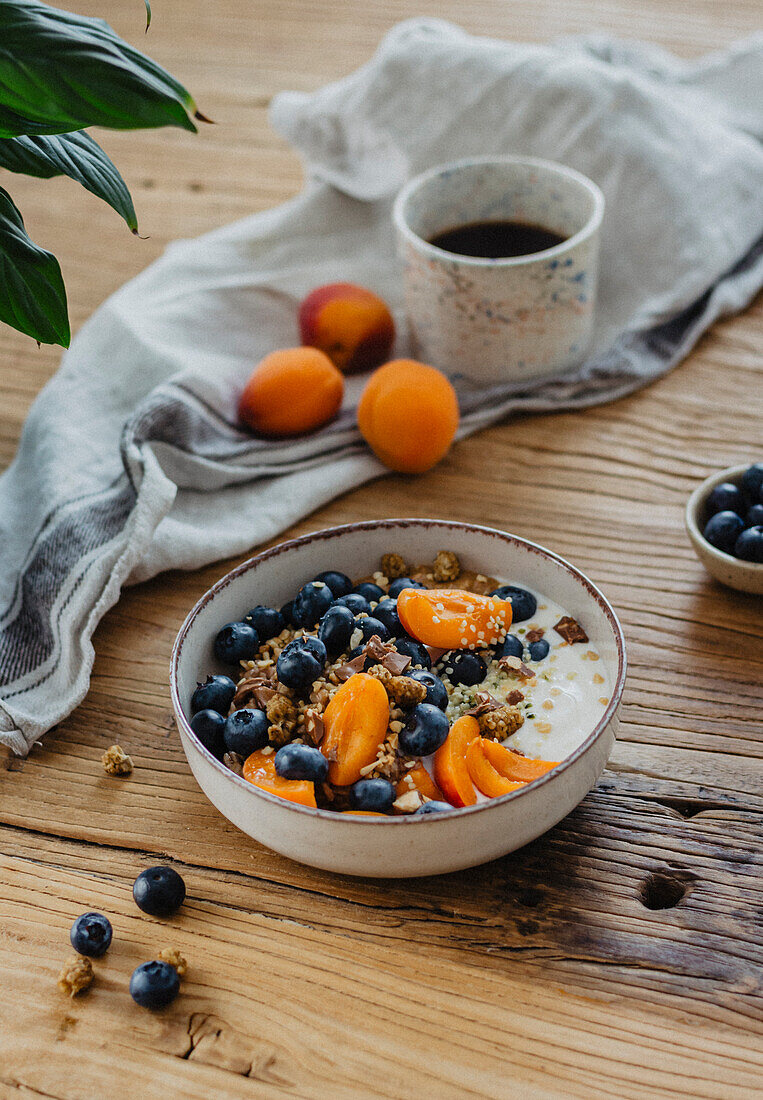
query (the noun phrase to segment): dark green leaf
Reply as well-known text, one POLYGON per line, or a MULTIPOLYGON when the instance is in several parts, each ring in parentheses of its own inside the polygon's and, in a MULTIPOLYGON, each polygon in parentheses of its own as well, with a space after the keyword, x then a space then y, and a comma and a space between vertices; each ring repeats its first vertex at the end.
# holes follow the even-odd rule
POLYGON ((43 178, 66 174, 113 207, 127 223, 131 230, 137 231, 137 219, 128 189, 116 167, 94 139, 85 131, 56 135, 23 136, 10 139, 0 139, 0 166, 11 171, 43 178))
POLYGON ((26 233, 22 217, 7 192, 0 188, 0 320, 41 342, 69 346, 70 334, 65 290, 58 262, 52 254, 34 244, 26 233))
POLYGON ((146 9, 146 24, 145 31, 147 32, 151 24, 152 14, 151 6, 148 0, 144 0, 146 9))
POLYGON ((31 0, 0 0, 0 137, 13 137, 25 134, 56 134, 79 130, 94 125, 117 129, 134 129, 174 125, 193 131, 197 130, 191 117, 197 108, 188 91, 160 66, 119 38, 106 22, 65 12, 31 0))

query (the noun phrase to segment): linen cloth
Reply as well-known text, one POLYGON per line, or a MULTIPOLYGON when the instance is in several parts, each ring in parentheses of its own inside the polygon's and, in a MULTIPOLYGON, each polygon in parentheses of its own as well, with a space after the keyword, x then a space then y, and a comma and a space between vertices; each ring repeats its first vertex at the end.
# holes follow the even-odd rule
POLYGON ((340 417, 309 438, 279 443, 252 438, 236 425, 236 399, 256 360, 275 347, 297 344, 296 304, 316 284, 341 280, 369 285, 390 302, 401 334, 396 354, 407 353, 401 284, 390 220, 391 200, 409 177, 436 164, 472 154, 526 154, 561 161, 594 178, 606 196, 595 342, 585 364, 560 378, 480 390, 468 384, 469 363, 458 380, 463 436, 510 413, 578 408, 613 399, 655 379, 676 364, 716 318, 745 307, 763 282, 763 40, 753 40, 696 62, 681 62, 660 50, 598 37, 531 46, 474 37, 442 21, 418 19, 394 27, 367 66, 314 94, 281 93, 272 104, 271 124, 301 152, 307 177, 303 192, 293 201, 193 240, 175 242, 157 262, 111 297, 84 326, 29 414, 15 461, 0 481, 0 740, 21 755, 86 694, 93 660, 92 631, 125 586, 172 567, 187 569, 257 546, 331 498, 383 472, 354 429, 354 407, 362 381, 351 380, 340 417))

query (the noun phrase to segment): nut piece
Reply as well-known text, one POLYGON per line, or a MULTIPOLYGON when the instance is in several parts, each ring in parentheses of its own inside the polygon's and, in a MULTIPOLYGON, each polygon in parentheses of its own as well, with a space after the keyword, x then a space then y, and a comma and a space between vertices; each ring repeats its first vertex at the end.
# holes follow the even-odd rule
POLYGON ((569 616, 564 616, 554 625, 554 629, 568 644, 572 644, 580 642, 584 643, 589 641, 587 634, 579 623, 573 618, 569 616))
POLYGON ((101 757, 102 764, 107 774, 112 775, 125 776, 130 774, 133 770, 133 762, 129 755, 126 754, 120 746, 115 744, 110 747, 101 757))
POLYGON ((517 707, 506 705, 496 710, 492 710, 477 717, 477 721, 483 736, 501 741, 518 730, 524 724, 524 717, 517 707))
POLYGON ((174 967, 181 978, 184 976, 187 970, 187 961, 180 951, 174 948, 165 948, 156 956, 159 961, 162 961, 174 967))
POLYGON ((433 566, 433 576, 434 580, 440 582, 457 580, 461 572, 461 566, 458 557, 454 552, 448 551, 439 551, 436 557, 433 566))
POLYGON ((381 562, 381 571, 389 580, 393 580, 407 575, 407 564, 401 555, 397 553, 392 552, 382 555, 381 562))
POLYGON ((414 813, 422 805, 423 801, 421 794, 418 790, 409 790, 397 798, 393 803, 393 807, 400 812, 407 813, 414 813))
POLYGON ((266 714, 271 724, 268 731, 270 743, 275 746, 280 747, 288 742, 297 725, 298 711, 290 699, 280 693, 273 696, 266 704, 266 714))
POLYGON ((242 777, 243 773, 244 758, 240 754, 233 752, 226 752, 223 757, 223 764, 236 774, 242 777))
POLYGON ((89 958, 76 955, 64 965, 59 974, 57 983, 61 991, 73 997, 90 986, 93 980, 93 969, 89 958))

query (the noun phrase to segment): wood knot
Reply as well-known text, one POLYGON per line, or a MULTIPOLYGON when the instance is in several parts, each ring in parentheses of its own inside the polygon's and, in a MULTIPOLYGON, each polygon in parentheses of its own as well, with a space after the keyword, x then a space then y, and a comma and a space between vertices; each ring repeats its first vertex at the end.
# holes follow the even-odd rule
POLYGON ((650 910, 660 910, 672 908, 678 905, 689 890, 690 882, 689 876, 685 875, 680 872, 656 872, 648 875, 640 885, 640 900, 645 907, 650 910))

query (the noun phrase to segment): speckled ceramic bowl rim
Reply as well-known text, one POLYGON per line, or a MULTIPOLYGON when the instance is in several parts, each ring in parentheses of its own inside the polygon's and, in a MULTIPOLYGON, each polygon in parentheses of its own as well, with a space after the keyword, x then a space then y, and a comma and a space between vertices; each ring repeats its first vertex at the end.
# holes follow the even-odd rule
POLYGON ((483 268, 502 268, 522 266, 554 258, 574 249, 577 245, 591 237, 600 228, 605 206, 605 198, 599 187, 587 176, 563 164, 540 158, 508 155, 500 157, 481 157, 465 158, 437 166, 415 177, 407 183, 397 195, 393 208, 393 220, 400 233, 421 252, 435 259, 457 260, 459 264, 483 268), (551 248, 520 256, 495 259, 469 256, 451 252, 431 244, 411 229, 404 215, 405 204, 412 193, 435 177, 444 173, 481 164, 518 165, 548 169, 580 185, 590 193, 594 203, 593 211, 587 222, 577 233, 551 248))
POLYGON ((429 824, 433 826, 444 818, 451 819, 454 814, 464 815, 486 812, 507 801, 525 796, 528 790, 556 781, 606 730, 619 705, 625 681, 627 663, 623 631, 612 606, 596 586, 581 572, 560 556, 530 541, 490 527, 453 521, 419 518, 399 518, 353 523, 324 529, 281 543, 245 561, 217 581, 196 603, 181 626, 173 646, 170 665, 170 686, 173 705, 184 731, 207 761, 230 781, 244 789, 254 798, 263 798, 298 814, 318 815, 337 824, 361 824, 368 827, 397 827, 429 824), (308 807, 282 799, 249 783, 226 767, 203 746, 192 730, 180 702, 178 687, 178 667, 185 639, 196 617, 221 590, 263 561, 289 553, 293 548, 353 531, 375 531, 402 527, 436 527, 443 530, 459 530, 486 534, 510 544, 514 544, 553 561, 567 571, 597 603, 609 622, 614 636, 618 661, 617 674, 609 703, 593 731, 578 748, 551 771, 515 791, 473 806, 457 808, 441 815, 406 815, 376 818, 339 814, 333 811, 308 807))
POLYGON ((730 467, 709 476, 690 495, 685 508, 685 523, 692 542, 698 542, 709 556, 735 570, 739 577, 750 576, 758 576, 763 567, 763 563, 750 562, 735 557, 713 546, 704 537, 698 523, 698 517, 711 491, 718 485, 726 481, 730 481, 737 484, 742 474, 749 468, 750 462, 738 466, 730 467))

